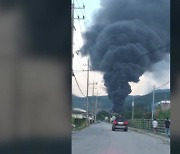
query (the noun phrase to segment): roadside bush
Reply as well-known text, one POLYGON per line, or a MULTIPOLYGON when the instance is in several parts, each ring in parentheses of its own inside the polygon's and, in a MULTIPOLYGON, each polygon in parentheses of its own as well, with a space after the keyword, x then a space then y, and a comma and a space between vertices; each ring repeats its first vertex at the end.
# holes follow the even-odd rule
POLYGON ((104 121, 105 117, 106 117, 110 118, 111 116, 111 114, 109 112, 105 111, 101 111, 99 112, 98 112, 96 117, 98 121, 99 120, 104 121))

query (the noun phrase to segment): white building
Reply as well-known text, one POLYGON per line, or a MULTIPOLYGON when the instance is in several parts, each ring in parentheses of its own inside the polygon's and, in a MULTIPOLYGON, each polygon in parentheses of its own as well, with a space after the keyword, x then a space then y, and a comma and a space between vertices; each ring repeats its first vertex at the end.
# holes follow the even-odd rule
POLYGON ((155 109, 158 109, 156 108, 160 106, 160 108, 164 111, 171 109, 170 108, 170 101, 168 100, 165 101, 165 100, 158 102, 155 104, 155 109))
POLYGON ((85 110, 78 108, 73 108, 72 111, 72 117, 77 119, 81 119, 86 118, 86 112, 87 114, 86 110, 85 110))

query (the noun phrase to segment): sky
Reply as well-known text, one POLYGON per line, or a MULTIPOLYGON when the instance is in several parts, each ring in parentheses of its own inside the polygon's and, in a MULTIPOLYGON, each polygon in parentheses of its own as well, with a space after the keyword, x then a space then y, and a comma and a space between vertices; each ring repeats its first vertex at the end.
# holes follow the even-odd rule
MULTIPOLYGON (((81 93, 75 81, 74 77, 72 77, 72 94, 82 97, 83 97, 84 94, 86 97, 87 87, 87 57, 82 57, 78 52, 83 44, 83 42, 82 33, 88 29, 92 23, 93 15, 97 12, 100 7, 100 0, 74 0, 75 6, 73 7, 78 8, 83 7, 83 3, 85 5, 85 9, 74 9, 74 18, 78 18, 77 17, 81 18, 85 15, 85 20, 82 20, 74 19, 74 25, 75 29, 73 31, 73 51, 74 55, 73 60, 73 70, 80 88, 83 94, 83 96, 81 93)), ((137 83, 130 83, 132 91, 130 95, 143 95, 148 93, 152 91, 153 90, 153 86, 154 84, 156 88, 165 89, 170 88, 170 82, 169 84, 170 78, 170 56, 167 56, 165 59, 157 63, 152 67, 153 71, 151 72, 146 72, 140 77, 140 81, 137 83), (161 86, 167 83, 169 83, 164 86, 162 88, 161 86)), ((90 71, 89 76, 89 94, 87 95, 92 95, 93 91, 93 87, 92 84, 93 82, 98 83, 95 87, 94 94, 97 95, 107 95, 106 88, 104 85, 103 77, 103 73, 101 72, 90 71)))

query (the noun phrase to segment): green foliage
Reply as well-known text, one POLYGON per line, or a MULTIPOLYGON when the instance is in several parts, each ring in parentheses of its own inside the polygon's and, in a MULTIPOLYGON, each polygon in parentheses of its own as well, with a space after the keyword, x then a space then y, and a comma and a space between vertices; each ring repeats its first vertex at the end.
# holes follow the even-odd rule
MULTIPOLYGON (((134 113, 134 118, 137 119, 151 119, 151 113, 147 113, 142 111, 138 109, 139 110, 135 110, 134 113)), ((132 117, 132 112, 131 111, 127 111, 127 112, 122 113, 122 116, 128 119, 131 119, 132 117)))
POLYGON ((111 116, 111 114, 109 112, 105 111, 101 111, 99 112, 98 112, 96 117, 98 121, 99 120, 104 121, 105 117, 106 117, 110 118, 111 116))
POLYGON ((144 113, 143 116, 144 119, 151 119, 152 115, 152 113, 150 112, 146 113, 144 113))
POLYGON ((144 116, 144 112, 142 110, 138 109, 134 111, 134 118, 137 119, 143 119, 144 118, 143 114, 144 116))
POLYGON ((74 123, 72 124, 75 124, 76 128, 84 126, 86 123, 86 119, 74 119, 74 123))
MULTIPOLYGON (((152 93, 149 93, 149 94, 141 96, 134 96, 135 102, 135 109, 137 109, 141 110, 146 113, 151 112, 152 100, 152 93)), ((110 111, 112 108, 112 101, 108 99, 108 96, 98 96, 98 109, 104 110, 106 111, 110 111)), ((155 93, 155 102, 157 102, 167 99, 165 100, 170 100, 170 90, 168 89, 164 90, 156 90, 155 93)), ((74 107, 81 108, 86 110, 86 98, 84 97, 80 97, 72 95, 72 106, 74 107)), ((126 99, 126 101, 124 105, 123 110, 127 112, 131 112, 132 110, 132 104, 133 96, 131 96, 129 95, 126 99)), ((95 102, 95 97, 89 96, 89 110, 91 110, 93 105, 93 102, 95 102)), ((137 114, 138 118, 140 116, 138 112, 137 114)), ((147 117, 149 117, 149 115, 144 115, 147 117)))
MULTIPOLYGON (((139 109, 138 109, 134 111, 134 118, 137 119, 143 119, 145 115, 144 112, 139 109)), ((132 112, 130 111, 126 111, 128 112, 125 112, 122 114, 125 118, 130 119, 132 118, 132 112)))
POLYGON ((167 117, 170 118, 170 110, 164 111, 161 110, 157 113, 159 114, 155 117, 158 119, 166 119, 167 117))
MULTIPOLYGON (((136 110, 134 113, 134 119, 151 119, 152 113, 150 112, 144 112, 140 110, 136 110)), ((166 111, 159 110, 157 115, 155 115, 155 118, 160 119, 166 119, 168 116, 170 119, 170 110, 166 111)), ((123 116, 128 119, 131 119, 132 117, 132 112, 129 111, 127 112, 122 113, 122 117, 123 116)))
POLYGON ((121 114, 121 115, 127 119, 131 119, 132 117, 132 112, 128 111, 129 112, 125 112, 121 114))

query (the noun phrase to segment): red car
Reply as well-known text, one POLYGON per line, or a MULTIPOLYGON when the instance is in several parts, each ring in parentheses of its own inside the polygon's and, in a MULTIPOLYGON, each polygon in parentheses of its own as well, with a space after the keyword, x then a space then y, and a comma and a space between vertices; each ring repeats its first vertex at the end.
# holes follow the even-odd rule
POLYGON ((115 131, 117 129, 123 129, 124 131, 128 131, 128 122, 125 118, 119 117, 117 117, 113 122, 112 127, 112 131, 115 131))

